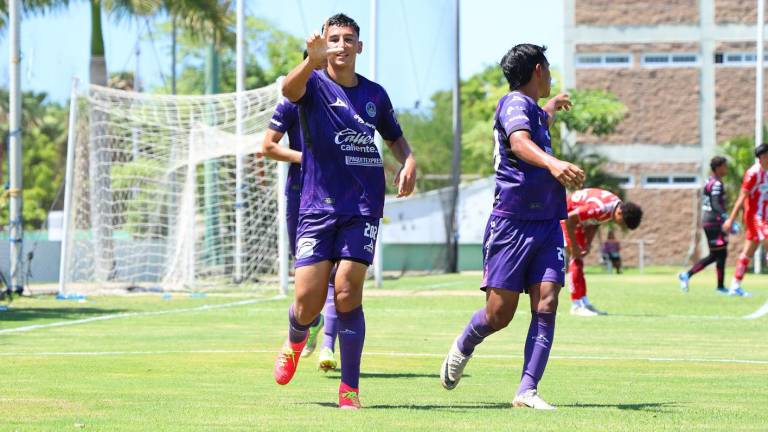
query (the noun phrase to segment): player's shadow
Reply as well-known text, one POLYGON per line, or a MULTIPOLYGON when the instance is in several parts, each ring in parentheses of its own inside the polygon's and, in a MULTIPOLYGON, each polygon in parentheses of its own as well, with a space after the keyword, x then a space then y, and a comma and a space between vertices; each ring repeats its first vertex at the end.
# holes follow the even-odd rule
MULTIPOLYGON (((423 410, 438 410, 459 411, 483 409, 510 409, 512 406, 511 402, 499 403, 488 402, 490 403, 449 404, 386 404, 364 405, 364 409, 400 409, 423 410)), ((310 403, 306 403, 332 408, 338 408, 337 403, 325 402, 318 402, 310 403)))
POLYGON ((568 408, 615 408, 621 410, 656 412, 671 412, 670 408, 674 408, 679 405, 675 402, 653 402, 649 403, 642 403, 598 404, 586 403, 564 404, 558 404, 557 407, 568 408))
MULTIPOLYGON (((424 378, 435 379, 439 379, 441 375, 437 374, 406 373, 402 373, 366 372, 361 372, 360 377, 363 378, 394 379, 424 378)), ((332 379, 338 379, 340 375, 338 373, 326 375, 327 378, 332 379)), ((468 374, 464 374, 462 378, 468 378, 472 376, 468 374)))
POLYGON ((9 309, 0 312, 0 322, 17 322, 39 320, 63 320, 89 318, 94 315, 103 315, 127 312, 129 310, 82 307, 66 308, 41 308, 15 307, 12 305, 9 309))

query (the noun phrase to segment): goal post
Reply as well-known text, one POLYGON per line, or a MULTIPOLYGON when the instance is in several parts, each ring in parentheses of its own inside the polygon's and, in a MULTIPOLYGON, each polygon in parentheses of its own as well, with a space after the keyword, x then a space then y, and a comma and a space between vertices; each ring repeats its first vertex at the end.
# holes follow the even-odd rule
POLYGON ((65 199, 65 230, 62 248, 59 291, 65 294, 99 292, 135 287, 154 290, 206 290, 224 288, 259 290, 287 289, 287 243, 284 212, 284 167, 279 163, 257 156, 267 125, 281 96, 278 82, 265 87, 238 93, 197 96, 156 95, 123 91, 90 85, 86 94, 71 103, 65 199), (206 163, 215 166, 216 170, 204 170, 206 163))

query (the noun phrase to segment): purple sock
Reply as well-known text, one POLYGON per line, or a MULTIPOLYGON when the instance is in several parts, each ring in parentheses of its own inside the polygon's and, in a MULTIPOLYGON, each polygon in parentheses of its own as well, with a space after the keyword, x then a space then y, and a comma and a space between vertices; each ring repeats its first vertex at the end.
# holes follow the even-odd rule
POLYGON ((482 342, 484 338, 497 331, 488 324, 485 308, 481 308, 474 313, 470 321, 457 341, 457 346, 462 353, 467 356, 472 354, 476 346, 482 342))
POLYGON ((362 305, 353 310, 348 312, 337 312, 338 320, 338 335, 340 351, 341 365, 341 381, 345 384, 353 388, 358 388, 359 382, 361 358, 365 336, 365 320, 362 305))
POLYGON ((298 323, 295 317, 293 309, 293 304, 289 308, 289 341, 292 343, 300 343, 306 338, 310 325, 302 325, 298 323))
MULTIPOLYGON (((525 341, 534 340, 538 329, 538 316, 537 312, 531 312, 532 315, 527 335, 525 341)), ((529 362, 533 351, 534 343, 526 343, 524 349, 524 365, 527 365, 529 362)), ((522 376, 525 372, 524 368, 522 376)))
POLYGON ((322 341, 321 348, 328 348, 332 351, 334 351, 336 337, 338 330, 338 319, 335 307, 334 298, 334 294, 335 288, 332 282, 328 286, 328 293, 323 311, 324 319, 324 336, 322 341))
POLYGON ((532 316, 532 322, 535 321, 536 325, 531 324, 525 346, 525 359, 523 367, 523 373, 520 385, 517 392, 518 395, 528 390, 536 389, 546 367, 550 352, 554 335, 556 314, 539 312, 532 316))

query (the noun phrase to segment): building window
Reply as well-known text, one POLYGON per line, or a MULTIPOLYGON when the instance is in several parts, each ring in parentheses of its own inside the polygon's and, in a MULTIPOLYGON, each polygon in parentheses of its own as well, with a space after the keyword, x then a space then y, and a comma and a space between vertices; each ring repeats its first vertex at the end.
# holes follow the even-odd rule
MULTIPOLYGON (((756 52, 723 52, 715 54, 715 63, 719 65, 732 66, 745 66, 754 65, 756 61, 756 52)), ((768 61, 768 53, 764 53, 764 61, 768 61)))
POLYGON ((630 175, 615 175, 617 176, 615 177, 619 179, 619 186, 624 189, 628 189, 636 187, 635 186, 635 181, 634 176, 630 175))
POLYGON ((614 53, 612 54, 578 54, 576 57, 576 67, 581 68, 588 68, 621 67, 630 67, 632 63, 632 55, 628 53, 614 53))
POLYGON ((699 65, 699 59, 698 54, 692 53, 648 53, 641 56, 641 64, 645 67, 690 67, 699 65))
POLYGON ((699 176, 695 174, 652 174, 643 177, 643 188, 673 188, 677 189, 684 188, 699 188, 699 176))

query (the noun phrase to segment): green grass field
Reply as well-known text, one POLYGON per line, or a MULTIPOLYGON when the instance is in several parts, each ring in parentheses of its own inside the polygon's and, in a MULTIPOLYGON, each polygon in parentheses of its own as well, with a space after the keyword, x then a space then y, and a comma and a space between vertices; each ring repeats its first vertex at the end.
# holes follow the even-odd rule
POLYGON ((588 275, 589 295, 595 305, 612 313, 605 317, 579 318, 567 314, 568 296, 563 292, 552 356, 539 392, 560 409, 550 413, 510 407, 521 371, 523 341, 530 316, 523 306, 511 325, 479 346, 458 388, 449 392, 440 386, 438 373, 442 358, 475 309, 485 302, 477 288, 480 275, 407 277, 386 282, 386 291, 367 290, 365 305, 367 334, 361 382, 362 411, 345 413, 335 408, 339 374, 317 372, 314 357, 303 359, 296 377, 288 387, 276 386, 271 375, 275 354, 286 335, 288 299, 177 296, 165 301, 158 296, 94 297, 83 303, 58 301, 50 297, 17 299, 7 311, 0 312, 0 359, 3 365, 0 399, 5 409, 0 418, 0 431, 67 430, 200 430, 351 431, 470 430, 562 431, 766 430, 768 399, 768 316, 750 320, 741 318, 758 310, 768 300, 768 277, 749 275, 744 286, 755 294, 752 298, 730 298, 715 294, 711 271, 694 277, 690 294, 681 294, 672 270, 615 276, 597 273, 588 275))

